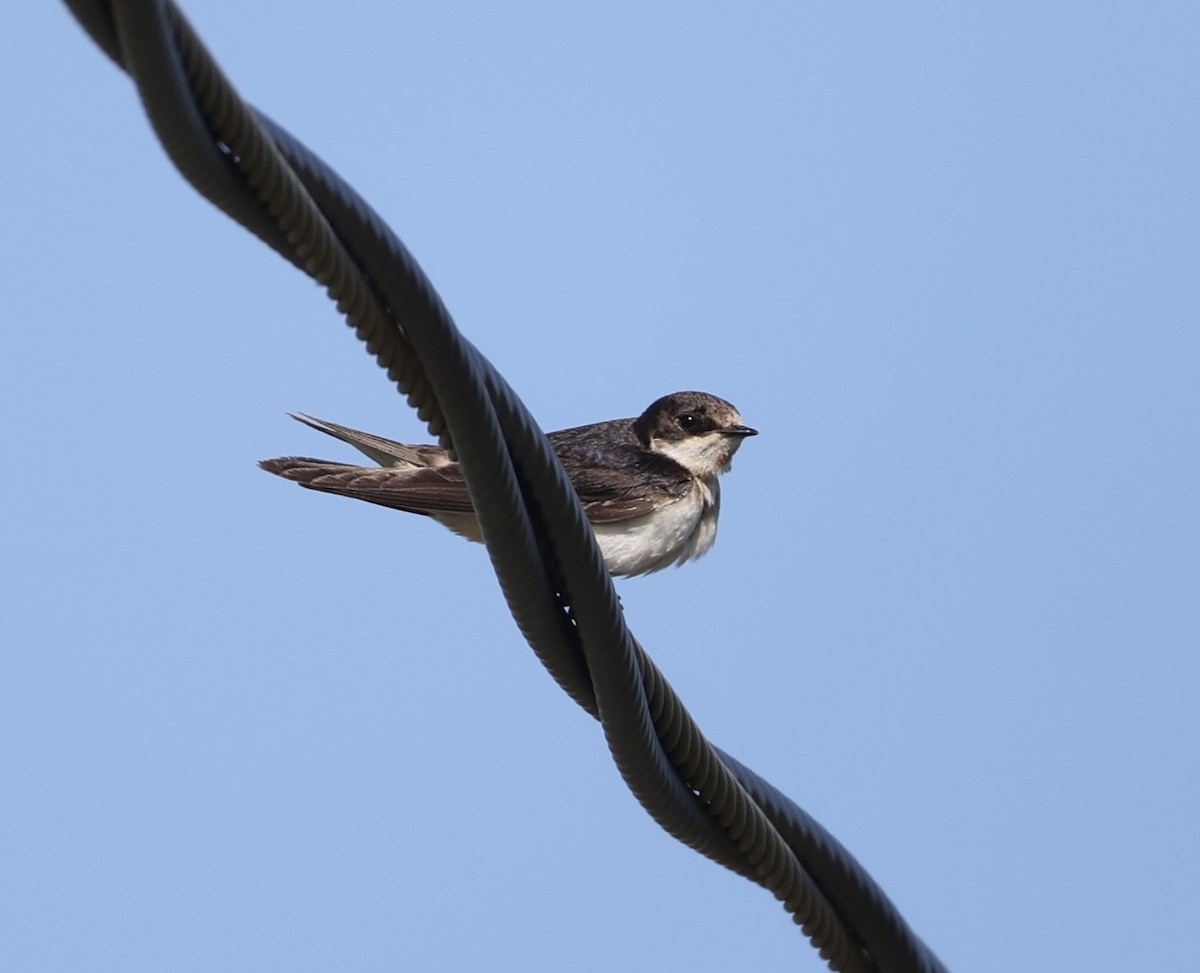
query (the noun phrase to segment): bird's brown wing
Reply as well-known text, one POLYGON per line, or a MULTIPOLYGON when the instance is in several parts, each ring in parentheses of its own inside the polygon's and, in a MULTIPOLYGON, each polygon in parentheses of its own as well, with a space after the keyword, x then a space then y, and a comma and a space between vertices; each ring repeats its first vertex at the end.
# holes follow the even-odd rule
POLYGON ((663 502, 682 497, 692 487, 692 478, 686 470, 669 460, 658 461, 657 457, 647 457, 646 451, 624 444, 618 446, 606 445, 600 453, 588 445, 562 447, 552 434, 551 439, 578 495, 589 520, 594 524, 616 523, 648 515, 663 502), (645 471, 648 463, 653 476, 630 476, 630 470, 645 471))
POLYGON ((298 483, 309 489, 353 498, 395 509, 416 513, 473 513, 473 506, 457 464, 423 468, 365 467, 335 463, 304 457, 285 457, 259 462, 262 469, 298 483))
MULTIPOLYGON (((384 466, 376 468, 336 463, 304 457, 285 457, 260 462, 259 467, 313 490, 355 498, 394 509, 417 513, 474 513, 469 494, 459 467, 440 447, 403 444, 309 416, 297 415, 296 420, 350 444, 384 466)), ((549 435, 590 521, 596 524, 616 523, 648 515, 665 499, 682 497, 692 486, 692 478, 684 469, 668 459, 652 456, 648 459, 655 473, 650 489, 643 478, 628 475, 627 470, 645 468, 647 453, 631 440, 623 443, 616 432, 627 424, 618 420, 579 429, 549 435), (601 437, 578 436, 581 431, 595 429, 607 434, 601 437)))

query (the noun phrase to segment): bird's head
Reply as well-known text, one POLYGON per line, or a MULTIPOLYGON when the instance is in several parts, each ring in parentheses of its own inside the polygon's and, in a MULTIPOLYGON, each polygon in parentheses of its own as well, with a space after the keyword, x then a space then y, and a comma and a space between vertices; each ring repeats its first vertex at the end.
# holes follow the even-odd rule
POLYGON ((732 404, 716 396, 704 392, 686 391, 669 394, 653 402, 635 422, 634 431, 644 446, 673 460, 698 477, 707 478, 728 471, 733 456, 745 438, 758 434, 756 430, 745 425, 740 414, 732 404))

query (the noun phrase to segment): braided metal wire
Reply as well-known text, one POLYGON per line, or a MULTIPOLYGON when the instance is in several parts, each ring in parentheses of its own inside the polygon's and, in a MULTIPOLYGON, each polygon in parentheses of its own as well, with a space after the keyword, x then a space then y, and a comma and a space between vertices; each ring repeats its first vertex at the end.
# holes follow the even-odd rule
POLYGON ((182 15, 172 4, 155 0, 66 0, 70 9, 100 47, 133 78, 154 128, 172 161, 199 192, 324 286, 358 336, 425 423, 462 463, 499 583, 521 633, 561 687, 602 725, 615 761, 637 799, 664 829, 699 852, 768 889, 781 901, 832 969, 848 972, 944 970, 861 866, 835 839, 785 796, 744 765, 707 742, 678 698, 626 626, 612 582, 573 490, 541 430, 500 374, 458 331, 434 289, 404 245, 364 201, 309 149, 239 97, 182 15))

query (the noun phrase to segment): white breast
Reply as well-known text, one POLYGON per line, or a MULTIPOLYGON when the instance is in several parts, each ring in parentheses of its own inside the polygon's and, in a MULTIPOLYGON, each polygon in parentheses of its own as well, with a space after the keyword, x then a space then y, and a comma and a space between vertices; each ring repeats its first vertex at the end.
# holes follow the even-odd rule
MULTIPOLYGON (((720 499, 719 482, 714 478, 708 481, 694 480, 690 490, 674 502, 643 517, 616 523, 593 525, 600 548, 610 572, 615 576, 632 576, 654 572, 675 564, 681 564, 704 555, 713 545, 716 538, 720 499)), ((481 542, 483 537, 474 514, 430 512, 431 517, 457 534, 472 541, 481 542)))
POLYGON ((649 573, 702 556, 712 547, 716 537, 720 500, 719 485, 715 478, 706 483, 695 479, 690 490, 676 501, 643 517, 618 523, 594 525, 595 533, 609 570, 616 576, 628 576, 649 573))

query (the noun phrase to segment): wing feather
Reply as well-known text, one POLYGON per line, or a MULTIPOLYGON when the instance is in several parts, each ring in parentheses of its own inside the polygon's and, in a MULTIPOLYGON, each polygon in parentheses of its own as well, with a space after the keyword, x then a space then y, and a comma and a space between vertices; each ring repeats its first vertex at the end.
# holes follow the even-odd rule
POLYGON ((305 457, 285 457, 260 462, 260 468, 295 482, 309 489, 358 499, 394 509, 417 513, 473 513, 468 490, 456 464, 437 467, 400 469, 391 467, 373 468, 327 462, 305 457))

